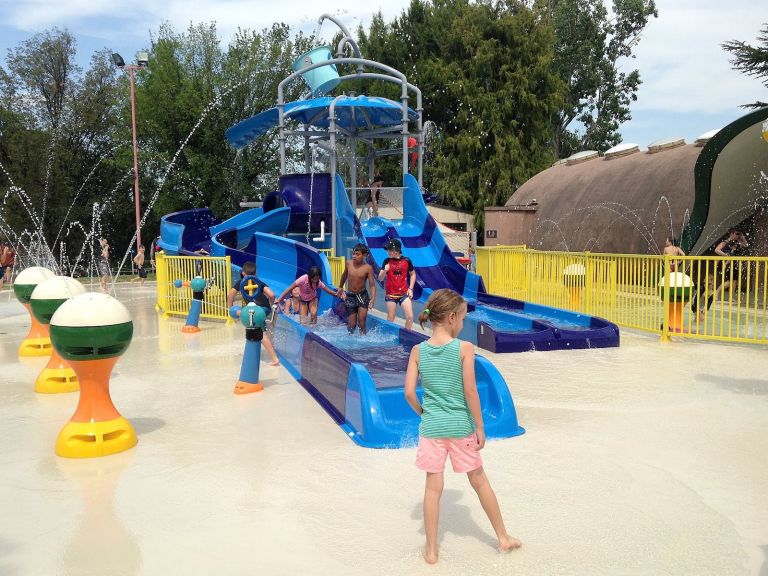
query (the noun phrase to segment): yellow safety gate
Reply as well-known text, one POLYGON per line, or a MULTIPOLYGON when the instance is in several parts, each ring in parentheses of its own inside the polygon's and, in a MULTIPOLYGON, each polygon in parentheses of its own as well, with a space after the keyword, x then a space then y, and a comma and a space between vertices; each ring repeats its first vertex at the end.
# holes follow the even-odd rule
POLYGON ((768 257, 709 257, 546 252, 526 249, 524 245, 497 247, 480 247, 477 251, 477 269, 490 293, 602 317, 621 326, 659 333, 664 340, 671 334, 692 338, 739 342, 768 343, 768 257), (690 282, 688 291, 666 290, 661 287, 683 288, 690 282))
POLYGON ((328 259, 331 270, 334 286, 338 287, 340 280, 345 268, 345 257, 340 257, 332 256, 333 251, 330 249, 322 249, 318 251, 323 254, 328 259))
POLYGON ((192 290, 188 287, 177 288, 174 283, 178 280, 187 281, 199 275, 206 280, 207 286, 202 306, 201 318, 224 320, 229 323, 234 322, 228 314, 227 297, 232 286, 230 261, 229 257, 213 257, 167 256, 161 252, 156 255, 157 287, 157 310, 162 312, 164 317, 171 315, 185 316, 189 313, 192 297, 192 290))

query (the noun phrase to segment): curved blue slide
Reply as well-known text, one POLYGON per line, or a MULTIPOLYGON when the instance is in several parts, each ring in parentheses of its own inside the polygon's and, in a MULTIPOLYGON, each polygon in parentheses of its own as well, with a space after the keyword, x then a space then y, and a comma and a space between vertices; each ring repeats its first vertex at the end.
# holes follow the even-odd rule
POLYGON ((460 293, 467 299, 469 313, 461 336, 492 352, 506 352, 619 346, 619 328, 614 324, 602 319, 565 310, 538 305, 488 294, 480 276, 467 270, 457 262, 425 204, 418 183, 409 173, 404 176, 403 206, 404 217, 398 221, 375 217, 362 223, 361 230, 377 265, 381 265, 386 257, 385 244, 391 238, 400 238, 404 254, 412 260, 423 293, 414 295, 414 313, 418 314, 431 291, 441 288, 450 288, 460 293))
MULTIPOLYGON (((412 346, 426 339, 423 335, 369 315, 369 334, 365 338, 348 334, 345 324, 334 314, 323 316, 318 327, 309 328, 298 323, 297 317, 280 314, 274 324, 273 341, 284 366, 317 401, 354 442, 362 446, 376 448, 393 448, 413 445, 417 442, 419 418, 406 402, 403 389, 408 357, 412 346)), ((332 284, 329 261, 312 247, 289 239, 257 231, 246 241, 243 231, 256 213, 245 212, 223 223, 214 222, 204 231, 195 227, 216 221, 208 208, 172 214, 162 220, 173 217, 162 230, 174 234, 161 238, 161 246, 176 246, 176 254, 192 254, 207 236, 213 255, 229 255, 235 267, 249 260, 255 261, 258 276, 278 294, 312 266, 320 267, 324 283, 332 284)), ((524 429, 519 426, 513 400, 505 381, 496 368, 486 359, 475 356, 475 370, 487 437, 504 438, 524 434, 524 429)), ((318 311, 324 312, 341 304, 334 298, 322 291, 318 311)), ((271 211, 255 219, 263 224, 271 219, 288 222, 285 213, 270 216, 271 211)), ((353 230, 347 241, 354 242, 356 234, 353 230)))
POLYGON ((168 255, 198 255, 200 250, 213 254, 217 245, 239 249, 245 249, 255 233, 260 232, 274 234, 281 234, 285 232, 290 215, 290 208, 281 208, 265 213, 263 208, 251 208, 222 222, 217 219, 209 208, 191 209, 169 214, 161 218, 161 236, 158 244, 168 255))

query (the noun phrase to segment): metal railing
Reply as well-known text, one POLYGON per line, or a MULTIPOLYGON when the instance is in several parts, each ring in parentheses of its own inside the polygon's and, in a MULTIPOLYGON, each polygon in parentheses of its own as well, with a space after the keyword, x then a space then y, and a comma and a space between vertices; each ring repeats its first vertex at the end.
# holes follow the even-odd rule
POLYGON ((521 245, 477 248, 477 272, 482 275, 487 291, 499 295, 602 317, 621 326, 657 333, 665 340, 672 334, 683 337, 736 342, 768 343, 768 257, 707 257, 549 252, 530 250, 521 245))
POLYGON ((232 286, 230 261, 229 257, 212 257, 166 256, 163 252, 156 254, 157 290, 156 310, 161 311, 164 317, 171 315, 187 316, 192 300, 192 289, 184 286, 178 288, 174 285, 177 280, 187 281, 199 275, 206 280, 206 288, 202 306, 201 318, 224 320, 229 323, 233 322, 228 313, 227 297, 232 286))
POLYGON ((333 282, 334 286, 338 287, 340 280, 345 268, 345 257, 340 257, 332 256, 334 250, 330 249, 320 249, 319 252, 325 255, 328 260, 331 269, 333 282))

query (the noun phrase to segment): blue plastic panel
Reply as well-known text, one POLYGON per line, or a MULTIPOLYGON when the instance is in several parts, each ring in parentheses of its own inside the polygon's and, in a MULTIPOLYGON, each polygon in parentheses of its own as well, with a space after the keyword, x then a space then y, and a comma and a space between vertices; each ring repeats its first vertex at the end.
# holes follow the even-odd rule
POLYGON ((617 326, 602 319, 487 294, 481 277, 460 265, 452 254, 433 218, 428 212, 416 180, 408 173, 404 178, 404 216, 401 220, 393 221, 378 217, 369 219, 361 227, 377 269, 387 256, 384 246, 389 238, 399 238, 403 246, 403 254, 413 261, 417 274, 417 284, 422 290, 416 290, 413 304, 415 315, 421 310, 430 293, 438 288, 450 288, 462 294, 472 307, 476 305, 476 314, 468 315, 462 336, 484 348, 496 352, 509 352, 614 346, 619 346, 619 332, 617 326))

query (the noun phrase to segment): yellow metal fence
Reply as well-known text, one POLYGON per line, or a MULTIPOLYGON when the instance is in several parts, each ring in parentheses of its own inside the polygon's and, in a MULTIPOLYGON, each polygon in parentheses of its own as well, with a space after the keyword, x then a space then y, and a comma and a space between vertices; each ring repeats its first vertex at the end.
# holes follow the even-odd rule
MULTIPOLYGON (((200 317, 231 321, 226 304, 227 296, 231 288, 230 257, 209 257, 167 256, 161 252, 156 256, 157 290, 157 300, 156 309, 163 312, 163 316, 174 315, 186 316, 189 312, 193 291, 188 287, 175 288, 175 280, 187 281, 198 275, 207 280, 207 287, 200 317)), ((332 273, 334 285, 338 285, 345 267, 345 259, 341 257, 332 257, 329 250, 324 252, 329 262, 332 273)))
POLYGON ((192 298, 192 290, 188 287, 177 288, 174 283, 178 280, 188 281, 197 276, 204 278, 207 284, 200 317, 231 322, 226 304, 227 296, 232 286, 230 261, 230 257, 211 257, 167 256, 159 252, 156 257, 157 283, 157 310, 162 311, 164 316, 173 315, 187 316, 192 298))
POLYGON ((737 342, 768 343, 768 257, 725 258, 721 257, 684 257, 583 253, 545 252, 527 249, 523 246, 477 248, 477 269, 490 293, 601 317, 623 326, 658 333, 665 339, 672 333, 684 337, 737 342), (690 283, 686 296, 660 289, 660 284, 673 287, 690 283))
POLYGON ((345 258, 341 257, 329 257, 328 259, 330 264, 334 286, 339 287, 340 280, 345 268, 345 258))
POLYGON ((325 255, 328 260, 331 269, 334 286, 338 287, 342 275, 345 267, 345 258, 343 257, 332 256, 333 252, 331 249, 322 249, 318 251, 325 255))

